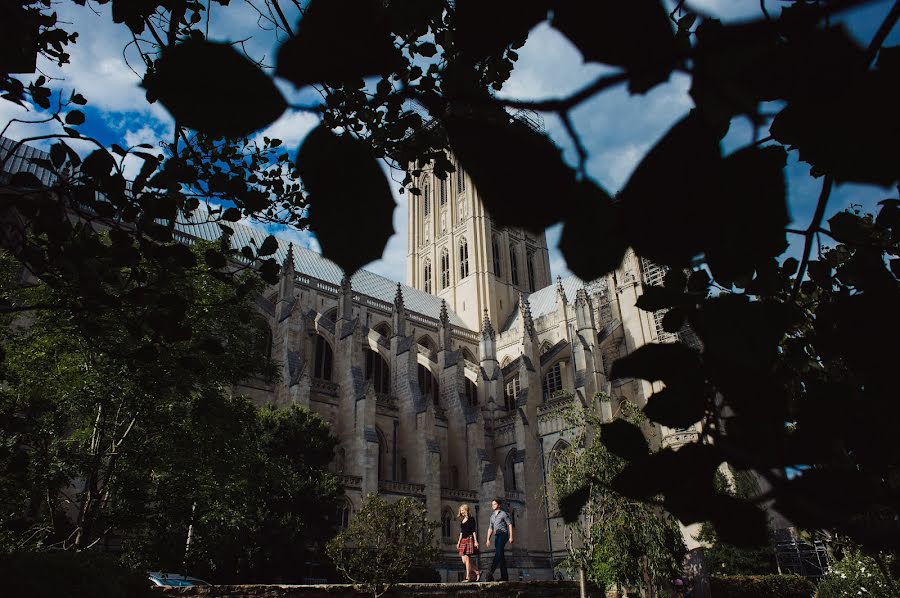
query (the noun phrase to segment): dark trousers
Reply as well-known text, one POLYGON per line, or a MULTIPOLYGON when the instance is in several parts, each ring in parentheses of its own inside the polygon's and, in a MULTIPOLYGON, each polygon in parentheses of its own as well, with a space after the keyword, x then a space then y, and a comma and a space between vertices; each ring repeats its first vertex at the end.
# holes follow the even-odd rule
POLYGON ((499 566, 500 572, 500 581, 508 581, 509 579, 507 567, 505 559, 505 547, 509 538, 508 532, 498 532, 494 535, 495 553, 494 558, 490 570, 489 577, 493 577, 494 572, 499 566))

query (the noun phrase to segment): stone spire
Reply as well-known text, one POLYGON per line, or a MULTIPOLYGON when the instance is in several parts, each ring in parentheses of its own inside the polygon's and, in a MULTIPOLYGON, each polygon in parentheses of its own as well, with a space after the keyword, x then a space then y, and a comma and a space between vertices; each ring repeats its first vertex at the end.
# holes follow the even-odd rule
POLYGON ((488 339, 493 340, 496 338, 494 329, 493 329, 489 314, 487 309, 484 309, 484 313, 482 329, 482 338, 486 340, 488 339))
POLYGON ((577 289, 575 300, 576 330, 580 331, 585 330, 590 328, 594 328, 594 321, 592 303, 585 288, 577 289))
POLYGON ((561 304, 565 304, 568 302, 567 299, 564 287, 563 288, 561 276, 558 275, 557 278, 556 293, 557 291, 557 301, 563 303, 561 304))
POLYGON ((442 299, 439 321, 440 325, 439 329, 440 349, 450 351, 452 346, 451 335, 451 329, 446 301, 442 299))
POLYGON ((520 306, 520 314, 523 327, 523 336, 527 335, 533 339, 535 336, 535 330, 529 302, 527 298, 524 294, 520 293, 520 298, 519 302, 520 306))
POLYGON ((281 283, 279 295, 282 300, 291 296, 293 290, 294 274, 295 276, 294 261, 293 244, 290 242, 285 259, 282 265, 281 278, 281 283))
POLYGON ((406 318, 405 307, 401 284, 398 282, 392 310, 392 323, 394 334, 402 337, 406 337, 406 318))
POLYGON ((352 286, 351 279, 345 274, 342 279, 340 285, 338 301, 338 319, 352 319, 352 286))
POLYGON ((398 311, 404 308, 404 300, 402 290, 402 285, 398 281, 394 301, 394 306, 398 311))

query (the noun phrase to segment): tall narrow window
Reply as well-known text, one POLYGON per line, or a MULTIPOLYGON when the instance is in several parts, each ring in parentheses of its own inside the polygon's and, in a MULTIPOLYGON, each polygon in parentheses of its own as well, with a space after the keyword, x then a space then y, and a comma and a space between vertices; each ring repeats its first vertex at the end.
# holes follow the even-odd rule
POLYGON ((441 254, 441 288, 444 289, 450 287, 450 259, 448 250, 444 248, 441 254))
POLYGON ((430 196, 429 191, 430 191, 428 183, 424 187, 424 215, 427 216, 430 214, 430 196))
POLYGON ((495 276, 500 277, 502 276, 501 260, 500 245, 500 240, 498 236, 492 236, 493 270, 495 276))
POLYGON ((418 366, 418 379, 420 390, 423 396, 426 400, 430 399, 436 407, 440 406, 439 399, 439 391, 437 382, 431 372, 420 363, 418 366))
POLYGON ((554 393, 562 389, 561 374, 561 365, 558 361, 547 373, 544 378, 543 398, 545 402, 552 398, 554 393))
POLYGON ((515 376, 506 383, 504 391, 504 401, 506 410, 511 411, 516 409, 516 404, 520 391, 520 384, 519 377, 515 376))
POLYGON ((476 384, 467 378, 466 377, 465 384, 465 390, 466 400, 469 406, 476 407, 478 404, 477 388, 476 384))
POLYGON ((314 369, 314 377, 320 379, 330 381, 332 380, 332 369, 333 355, 331 347, 325 339, 321 336, 316 336, 316 345, 314 369))
POLYGON ((439 199, 440 205, 443 206, 446 204, 447 198, 446 186, 447 180, 438 179, 437 183, 438 187, 439 199))
POLYGON ((528 285, 529 291, 533 292, 535 289, 535 276, 534 259, 535 253, 531 251, 527 253, 527 267, 528 285))
POLYGON ((517 452, 516 448, 510 450, 505 461, 504 468, 504 486, 506 491, 517 491, 517 485, 515 473, 515 460, 517 452))
POLYGON ((445 510, 442 516, 442 538, 451 538, 452 534, 452 515, 449 510, 445 510))
POLYGON ((461 166, 458 162, 456 168, 456 172, 457 192, 462 193, 465 189, 465 176, 461 166))
POLYGON ((370 350, 366 350, 366 380, 371 381, 375 392, 385 394, 390 393, 390 370, 388 364, 377 352, 370 350))
POLYGON ((423 288, 426 293, 432 293, 432 265, 430 259, 426 259, 424 262, 423 271, 423 288))
POLYGON ((518 266, 516 256, 516 245, 511 243, 509 249, 510 265, 510 269, 511 281, 513 285, 519 285, 518 270, 518 266))
POLYGON ((466 239, 464 238, 460 241, 459 250, 460 280, 467 277, 469 272, 468 255, 468 248, 466 239))

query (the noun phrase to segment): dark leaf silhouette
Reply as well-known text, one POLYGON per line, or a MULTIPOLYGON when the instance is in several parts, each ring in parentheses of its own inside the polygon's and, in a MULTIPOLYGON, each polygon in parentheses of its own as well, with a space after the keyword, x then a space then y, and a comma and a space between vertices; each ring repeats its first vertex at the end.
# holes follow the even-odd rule
POLYGON ((575 180, 573 170, 563 162, 560 150, 549 138, 521 120, 508 116, 505 111, 499 109, 484 117, 454 114, 443 119, 451 147, 478 190, 481 199, 496 225, 518 226, 537 232, 543 231, 547 226, 564 219, 571 213, 575 180), (520 176, 526 172, 540 172, 542 176, 520 176), (552 210, 547 209, 547 203, 552 200, 554 205, 552 210))
POLYGON ((570 270, 583 280, 593 280, 610 272, 620 265, 625 253, 627 245, 621 234, 621 225, 618 219, 618 212, 606 191, 588 179, 576 182, 572 214, 566 221, 559 243, 559 248, 563 255, 570 270))
POLYGON ((65 118, 65 122, 70 125, 82 125, 85 121, 85 116, 81 111, 77 110, 71 110, 66 114, 65 118))
POLYGON ((642 93, 667 79, 676 61, 676 42, 671 22, 663 5, 657 0, 631 0, 627 2, 583 2, 575 0, 562 0, 553 7, 553 26, 566 35, 580 50, 585 60, 604 63, 625 68, 631 72, 630 90, 634 93, 642 93))
POLYGON ((276 120, 287 108, 286 102, 271 79, 230 45, 192 38, 176 46, 165 49, 156 65, 156 69, 145 77, 144 86, 151 95, 159 100, 180 124, 216 136, 236 137, 250 133, 276 120))
POLYGON ((688 444, 676 451, 668 448, 651 454, 641 459, 630 462, 621 473, 612 480, 611 485, 614 489, 626 496, 641 499, 647 499, 660 494, 676 497, 680 495, 700 497, 713 495, 713 476, 722 459, 718 449, 710 445, 688 444))
POLYGON ((788 247, 784 228, 789 222, 786 203, 786 189, 783 171, 787 155, 781 147, 770 146, 765 148, 749 147, 725 158, 722 163, 723 196, 715 203, 715 216, 716 228, 705 243, 705 252, 710 268, 718 280, 734 280, 740 276, 750 276, 757 267, 780 254, 788 247))
POLYGON ((700 360, 698 354, 692 349, 681 343, 651 343, 643 346, 627 356, 617 359, 613 364, 610 374, 611 379, 630 377, 640 378, 650 381, 662 381, 668 383, 673 380, 690 379, 696 379, 700 374, 700 360))
POLYGON ((491 55, 499 54, 504 48, 511 45, 515 47, 524 43, 531 28, 547 17, 548 10, 553 3, 549 0, 538 0, 523 2, 512 0, 497 0, 490 2, 479 0, 458 0, 455 4, 455 43, 466 59, 474 62, 491 55))
POLYGON ((108 175, 115 165, 114 158, 105 150, 99 149, 94 151, 85 158, 82 165, 82 171, 89 176, 97 178, 108 175))
POLYGON ((295 34, 280 47, 277 58, 276 74, 290 81, 298 87, 318 82, 332 82, 339 83, 359 79, 366 76, 391 73, 402 57, 394 45, 383 3, 376 0, 312 0, 296 28, 295 34))
POLYGON ((578 520, 581 514, 582 509, 587 502, 590 496, 590 486, 586 485, 565 496, 561 497, 558 502, 560 513, 566 523, 572 523, 578 520))
POLYGON ((23 171, 14 174, 10 179, 10 185, 21 187, 36 188, 44 186, 38 177, 32 173, 23 171))
POLYGON ((680 267, 686 265, 692 257, 701 252, 706 241, 718 223, 713 218, 715 207, 721 198, 718 174, 721 167, 719 144, 720 131, 710 126, 698 112, 694 111, 674 126, 643 159, 619 196, 625 230, 629 242, 639 254, 659 263, 680 267), (647 234, 647 230, 653 230, 655 234, 647 234))
POLYGON ((373 155, 365 144, 346 135, 338 137, 323 126, 319 126, 306 137, 297 154, 297 167, 307 190, 311 214, 310 220, 325 255, 336 262, 349 276, 365 264, 380 257, 388 239, 393 232, 392 219, 394 202, 386 179, 373 155))
POLYGON ((610 452, 622 458, 630 461, 647 455, 649 451, 648 445, 641 430, 636 426, 621 419, 619 419, 611 423, 602 425, 600 435, 601 440, 610 452))
POLYGON ((682 385, 675 384, 653 394, 644 408, 644 413, 650 420, 674 429, 686 428, 701 419, 704 415, 707 399, 702 386, 682 385))

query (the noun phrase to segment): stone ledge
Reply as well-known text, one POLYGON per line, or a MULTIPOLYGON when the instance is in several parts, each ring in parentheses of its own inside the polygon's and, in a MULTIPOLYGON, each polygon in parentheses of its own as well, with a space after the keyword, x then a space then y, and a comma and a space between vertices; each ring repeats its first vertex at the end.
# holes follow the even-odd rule
MULTIPOLYGON (((474 598, 479 595, 495 598, 576 598, 579 594, 579 583, 571 581, 532 581, 524 582, 450 583, 410 584, 397 584, 384 594, 385 598, 411 597, 426 596, 432 598, 474 598)), ((200 586, 181 588, 153 588, 165 596, 194 596, 212 598, 359 598, 372 595, 360 587, 346 584, 298 585, 234 585, 200 586)))

